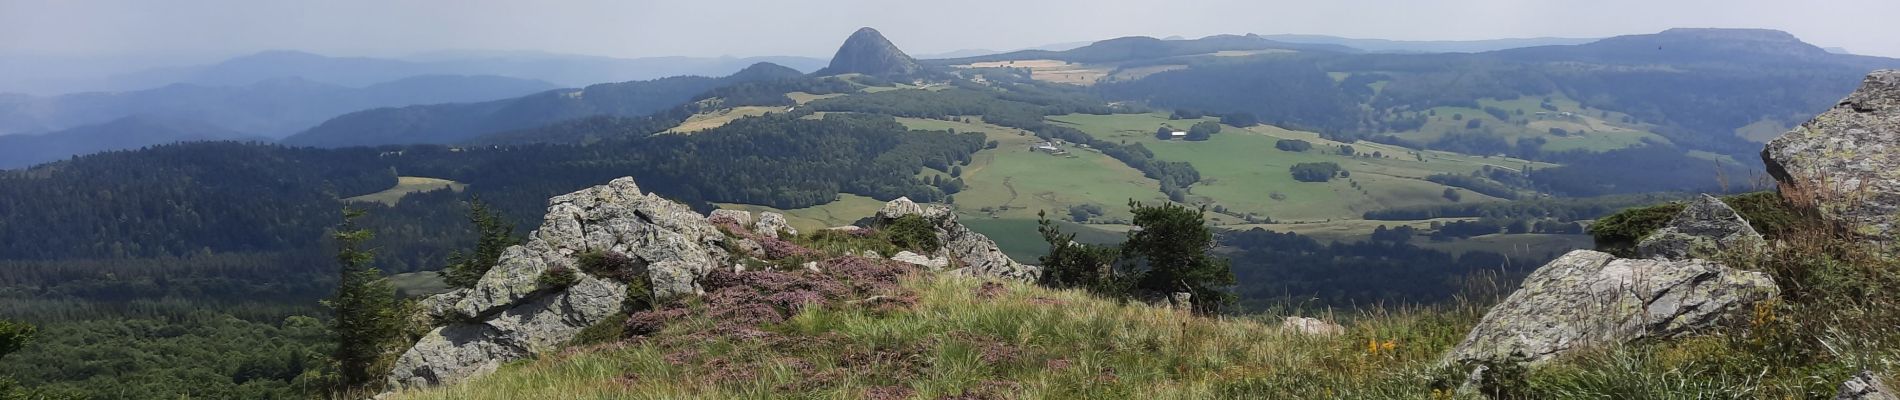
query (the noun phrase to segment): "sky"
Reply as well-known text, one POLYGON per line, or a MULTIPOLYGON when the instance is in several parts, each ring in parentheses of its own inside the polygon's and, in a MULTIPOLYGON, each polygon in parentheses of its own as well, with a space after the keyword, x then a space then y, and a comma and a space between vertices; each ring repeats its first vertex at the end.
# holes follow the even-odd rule
POLYGON ((0 54, 75 56, 167 55, 228 56, 264 50, 289 49, 338 56, 394 56, 437 50, 526 50, 623 57, 668 56, 829 56, 844 37, 860 26, 874 26, 909 53, 924 54, 966 49, 1006 50, 1134 35, 1195 37, 1229 33, 1290 33, 1407 40, 1457 40, 1517 37, 1597 37, 1654 32, 1673 27, 1767 28, 1788 31, 1811 43, 1873 55, 1900 57, 1899 0, 1306 0, 1131 1, 1127 0, 968 0, 950 1, 854 0, 695 0, 679 1, 543 0, 322 0, 0 0, 0 54))

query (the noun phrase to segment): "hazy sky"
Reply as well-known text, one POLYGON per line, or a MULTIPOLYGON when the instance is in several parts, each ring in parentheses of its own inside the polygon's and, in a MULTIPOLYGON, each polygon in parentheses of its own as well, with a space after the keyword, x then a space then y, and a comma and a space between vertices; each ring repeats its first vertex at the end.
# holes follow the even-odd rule
POLYGON ((706 56, 802 55, 827 57, 844 37, 859 26, 875 26, 910 53, 931 53, 973 48, 1006 49, 1134 35, 1195 37, 1223 33, 1295 33, 1395 39, 1474 39, 1535 36, 1592 37, 1654 32, 1671 27, 1748 27, 1786 30, 1816 45, 1844 47, 1862 54, 1900 56, 1900 0, 1367 0, 1245 1, 1006 0, 910 1, 874 0, 693 0, 689 1, 519 0, 310 0, 0 0, 0 54, 234 54, 269 49, 297 49, 332 55, 395 55, 439 49, 533 50, 628 57, 671 55, 706 56))

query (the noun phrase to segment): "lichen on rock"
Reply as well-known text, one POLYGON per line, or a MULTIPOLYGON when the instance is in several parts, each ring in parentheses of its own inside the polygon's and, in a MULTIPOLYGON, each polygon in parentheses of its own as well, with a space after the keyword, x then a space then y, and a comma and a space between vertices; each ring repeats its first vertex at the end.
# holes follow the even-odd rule
POLYGON ((1767 245, 1766 240, 1737 212, 1719 199, 1709 195, 1703 194, 1685 206, 1668 225, 1645 237, 1637 246, 1638 255, 1643 258, 1658 258, 1672 260, 1699 259, 1714 259, 1721 255, 1733 253, 1756 254, 1764 250, 1767 245))
POLYGON ((579 272, 573 284, 560 287, 541 285, 538 278, 551 269, 578 271, 580 256, 590 252, 604 252, 626 257, 636 270, 629 274, 647 280, 637 287, 650 288, 649 298, 664 299, 699 293, 698 279, 730 260, 724 241, 731 240, 689 207, 641 191, 631 178, 619 178, 610 183, 551 198, 543 224, 522 244, 508 248, 494 266, 472 287, 434 296, 421 303, 434 320, 451 322, 430 332, 399 357, 389 377, 392 389, 453 383, 490 372, 501 363, 549 350, 570 339, 581 330, 623 311, 629 283, 579 272))
POLYGON ((1540 362, 1575 349, 1622 344, 1641 339, 1666 339, 1692 335, 1720 325, 1757 303, 1777 296, 1780 289, 1765 274, 1738 270, 1705 260, 1618 259, 1610 254, 1579 249, 1550 262, 1527 277, 1521 288, 1491 310, 1446 357, 1447 363, 1540 362))
POLYGON ((1796 204, 1811 208, 1830 222, 1836 223, 1876 244, 1891 247, 1900 239, 1900 70, 1880 70, 1868 75, 1861 86, 1831 109, 1768 143, 1762 153, 1768 172, 1779 182, 1782 195, 1796 204))
POLYGON ((906 216, 915 215, 923 218, 931 224, 941 246, 934 254, 923 255, 925 259, 949 259, 954 273, 972 276, 984 276, 1033 281, 1039 276, 1041 271, 1039 267, 1018 263, 1002 252, 994 242, 982 234, 975 232, 958 222, 954 211, 946 205, 920 205, 906 198, 898 198, 887 203, 878 211, 874 219, 877 224, 890 223, 906 216))

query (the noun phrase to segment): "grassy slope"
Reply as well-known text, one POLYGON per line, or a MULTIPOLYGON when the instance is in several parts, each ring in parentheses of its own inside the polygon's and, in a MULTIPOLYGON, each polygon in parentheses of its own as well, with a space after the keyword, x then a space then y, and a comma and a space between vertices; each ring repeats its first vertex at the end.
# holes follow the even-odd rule
POLYGON ((1173 399, 1240 398, 1430 398, 1433 393, 1426 380, 1437 356, 1459 340, 1478 315, 1475 307, 1457 311, 1370 313, 1348 323, 1347 333, 1333 337, 1306 336, 1279 331, 1277 324, 1242 318, 1210 319, 1137 303, 1122 303, 1072 291, 1056 291, 1012 282, 994 299, 977 296, 980 280, 946 276, 917 278, 905 284, 922 295, 918 304, 906 312, 880 314, 849 305, 806 311, 788 321, 766 328, 773 333, 811 338, 822 345, 773 347, 728 339, 670 348, 647 341, 610 345, 508 365, 495 374, 463 385, 400 394, 396 398, 419 399, 625 398, 630 399, 716 398, 863 398, 875 387, 896 385, 914 391, 910 399, 985 392, 1010 398, 1173 399), (722 380, 704 367, 667 361, 686 354, 704 358, 770 360, 753 378, 722 380), (911 355, 890 361, 916 369, 914 378, 895 381, 864 369, 889 369, 891 364, 863 365, 844 355, 888 350, 911 355))
POLYGON ((450 189, 459 192, 465 188, 466 184, 444 179, 421 177, 408 177, 398 177, 398 182, 396 186, 379 192, 344 199, 345 201, 358 202, 377 202, 392 206, 398 204, 403 197, 409 194, 445 189, 450 189))

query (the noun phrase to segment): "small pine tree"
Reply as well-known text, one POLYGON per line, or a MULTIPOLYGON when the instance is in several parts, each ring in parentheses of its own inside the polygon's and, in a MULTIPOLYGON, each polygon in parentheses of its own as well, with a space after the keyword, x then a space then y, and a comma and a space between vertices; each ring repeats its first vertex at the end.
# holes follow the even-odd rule
POLYGON ((346 389, 371 389, 372 384, 380 382, 383 354, 400 334, 400 321, 395 290, 378 269, 372 267, 373 251, 362 247, 374 236, 370 230, 359 228, 356 221, 366 213, 355 209, 345 209, 343 222, 336 228, 333 237, 338 246, 339 280, 335 295, 324 302, 334 313, 330 326, 336 346, 332 354, 346 389))
POLYGON ((473 287, 498 261, 503 252, 509 247, 519 243, 519 239, 513 236, 513 225, 508 223, 501 215, 479 199, 470 201, 469 219, 478 237, 476 247, 472 252, 466 253, 458 251, 449 256, 450 264, 438 273, 451 287, 466 288, 473 287))
POLYGON ((1126 296, 1126 289, 1116 277, 1113 268, 1119 252, 1116 247, 1084 244, 1075 241, 1075 234, 1061 232, 1059 227, 1042 212, 1038 212, 1039 222, 1038 230, 1049 245, 1049 253, 1037 259, 1044 269, 1039 283, 1045 286, 1060 288, 1083 288, 1105 296, 1117 297, 1126 296))
POLYGON ((1134 214, 1133 224, 1140 228, 1129 233, 1128 238, 1121 248, 1125 259, 1139 258, 1142 273, 1135 280, 1135 290, 1164 295, 1174 292, 1190 292, 1194 301, 1194 310, 1203 313, 1218 313, 1222 307, 1235 301, 1235 296, 1226 289, 1237 283, 1226 259, 1211 255, 1215 244, 1213 235, 1204 222, 1205 209, 1196 209, 1176 204, 1163 203, 1155 206, 1149 206, 1131 200, 1129 204, 1134 214))

